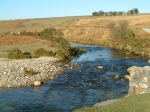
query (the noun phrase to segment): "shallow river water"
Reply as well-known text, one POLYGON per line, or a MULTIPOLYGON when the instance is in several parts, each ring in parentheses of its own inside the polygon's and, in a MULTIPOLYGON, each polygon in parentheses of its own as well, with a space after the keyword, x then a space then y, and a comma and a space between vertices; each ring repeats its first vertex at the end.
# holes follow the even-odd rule
POLYGON ((99 46, 87 46, 71 43, 73 46, 77 46, 86 49, 88 53, 82 54, 82 55, 71 60, 70 64, 78 62, 79 66, 71 70, 71 69, 65 71, 61 74, 56 76, 53 80, 49 80, 48 82, 44 84, 40 87, 32 87, 12 88, 0 89, 0 112, 70 112, 76 109, 82 108, 88 106, 93 106, 95 103, 107 100, 121 98, 127 95, 129 87, 129 83, 122 78, 121 80, 117 80, 112 77, 118 74, 124 77, 127 73, 127 69, 131 66, 144 66, 148 65, 147 60, 136 55, 130 54, 126 54, 125 52, 112 49, 108 48, 103 48, 99 46), (98 69, 97 66, 104 66, 103 70, 98 69))

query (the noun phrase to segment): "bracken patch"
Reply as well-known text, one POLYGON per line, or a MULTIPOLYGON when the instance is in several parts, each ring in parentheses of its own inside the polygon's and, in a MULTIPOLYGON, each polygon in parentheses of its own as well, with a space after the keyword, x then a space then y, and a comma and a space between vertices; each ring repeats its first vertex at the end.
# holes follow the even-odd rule
POLYGON ((0 37, 0 45, 11 45, 24 44, 28 44, 38 42, 39 40, 33 37, 29 36, 2 36, 4 37, 0 37))

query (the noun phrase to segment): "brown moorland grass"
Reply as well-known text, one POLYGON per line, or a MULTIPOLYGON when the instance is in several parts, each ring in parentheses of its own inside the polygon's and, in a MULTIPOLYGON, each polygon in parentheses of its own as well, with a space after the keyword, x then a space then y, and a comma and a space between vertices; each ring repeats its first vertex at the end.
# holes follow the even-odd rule
POLYGON ((47 18, 43 18, 27 19, 11 20, 0 21, 0 33, 7 32, 13 32, 17 33, 24 30, 33 32, 34 31, 41 31, 46 28, 57 27, 59 26, 60 27, 69 22, 79 20, 77 19, 88 18, 91 16, 69 16, 67 17, 59 17, 47 18))
POLYGON ((0 37, 0 44, 1 46, 6 45, 11 45, 24 44, 28 44, 32 43, 39 42, 39 40, 33 37, 29 36, 2 36, 4 37, 0 37))
MULTIPOLYGON (((81 39, 83 41, 89 40, 88 37, 89 39, 94 41, 92 38, 99 37, 99 41, 106 40, 108 40, 109 36, 109 28, 107 27, 109 23, 114 22, 119 23, 119 21, 124 21, 124 20, 128 22, 129 24, 129 28, 133 30, 139 39, 139 37, 147 36, 146 37, 146 38, 148 37, 147 33, 142 30, 141 28, 146 27, 150 27, 150 15, 128 15, 124 16, 112 16, 94 17, 88 18, 77 20, 79 21, 75 21, 69 22, 70 23, 64 25, 63 30, 65 36, 64 36, 66 39, 75 40, 77 41, 78 39, 81 43, 81 39), (84 40, 84 36, 86 39, 84 40)), ((97 42, 97 38, 95 41, 95 42, 97 42)))
POLYGON ((101 41, 103 40, 107 40, 109 36, 109 30, 107 26, 110 22, 118 22, 124 20, 129 22, 129 27, 134 31, 137 36, 138 34, 138 39, 140 36, 144 37, 142 36, 147 33, 142 30, 141 28, 145 27, 149 27, 150 29, 150 15, 124 15, 122 16, 105 16, 99 17, 101 16, 96 17, 90 16, 84 16, 64 17, 48 18, 34 19, 30 19, 14 20, 0 21, 0 33, 7 32, 14 33, 12 32, 18 33, 23 30, 35 32, 36 31, 40 31, 46 28, 55 27, 62 29, 64 33, 64 37, 67 39, 72 40, 77 40, 80 42, 82 38, 82 42, 91 40, 97 42, 97 40, 101 41), (92 39, 96 37, 98 39, 92 39), (139 34, 143 34, 143 35, 139 35, 139 34))
POLYGON ((136 38, 150 38, 150 34, 146 33, 148 34, 142 33, 144 34, 140 34, 136 35, 136 38))
MULTIPOLYGON (((98 17, 86 16, 70 17, 50 18, 32 19, 20 20, 16 20, 0 21, 0 33, 7 31, 14 32, 26 30, 27 31, 38 31, 42 30, 46 28, 55 27, 59 28, 63 31, 64 35, 64 37, 68 40, 77 42, 81 43, 96 44, 102 44, 108 42, 110 39, 110 29, 108 28, 108 24, 112 22, 116 22, 117 23, 120 21, 124 20, 128 22, 129 24, 129 28, 133 30, 137 38, 150 38, 149 34, 141 29, 144 28, 150 28, 150 15, 125 15, 121 16, 106 16, 98 17), (8 27, 9 25, 9 29, 8 27)), ((44 43, 46 42, 41 42, 44 43)))

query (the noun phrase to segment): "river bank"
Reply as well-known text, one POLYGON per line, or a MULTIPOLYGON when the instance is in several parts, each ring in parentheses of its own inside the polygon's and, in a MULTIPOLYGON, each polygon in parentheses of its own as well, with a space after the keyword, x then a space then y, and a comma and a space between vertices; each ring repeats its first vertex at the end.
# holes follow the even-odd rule
POLYGON ((148 59, 150 58, 150 53, 148 45, 149 47, 149 39, 139 39, 139 40, 135 38, 137 40, 133 40, 131 41, 129 40, 128 39, 129 43, 121 41, 122 40, 117 41, 112 39, 108 39, 107 41, 102 39, 101 41, 86 41, 88 42, 84 41, 80 41, 72 39, 70 39, 70 41, 78 43, 85 45, 99 45, 106 48, 111 48, 122 51, 126 52, 126 54, 135 54, 148 59), (146 47, 142 47, 141 45, 147 45, 146 47))
POLYGON ((54 76, 62 72, 63 70, 58 63, 55 63, 59 60, 58 58, 46 57, 43 57, 39 58, 32 59, 14 60, 7 60, 1 59, 0 62, 0 88, 20 87, 21 87, 33 85, 35 81, 44 82, 44 80, 54 79, 53 78, 54 76), (30 70, 32 72, 34 72, 34 74, 30 74, 30 70))
MULTIPOLYGON (((135 40, 134 45, 132 45, 132 43, 134 40, 129 42, 130 43, 126 43, 120 42, 121 43, 116 42, 109 44, 107 43, 102 46, 106 46, 117 49, 117 50, 121 50, 125 51, 129 53, 131 53, 145 57, 149 58, 150 57, 150 53, 148 45, 148 44, 147 42, 147 47, 143 47, 138 45, 140 44, 137 42, 135 42, 138 40, 140 43, 140 40, 137 39, 137 40, 135 40)), ((141 41, 141 42, 140 45, 144 45, 145 43, 141 41)))
MULTIPOLYGON (((128 94, 129 86, 129 82, 124 79, 126 72, 129 67, 134 65, 139 66, 144 66, 148 65, 147 60, 142 58, 138 58, 137 55, 127 54, 125 52, 99 46, 92 46, 80 45, 75 43, 71 43, 80 48, 87 50, 87 53, 85 53, 72 59, 71 61, 64 65, 57 65, 62 68, 64 71, 58 75, 54 75, 54 80, 43 81, 44 83, 39 87, 28 86, 19 88, 20 87, 12 88, 0 88, 0 111, 3 111, 7 109, 11 109, 8 111, 43 111, 70 112, 80 108, 83 108, 88 106, 92 106, 98 102, 102 102, 108 100, 114 99, 118 99, 122 98, 128 94), (121 77, 120 81, 113 76, 119 76, 121 77), (103 66, 103 69, 100 69, 99 66, 103 66), (128 56, 130 58, 124 58, 128 56)), ((12 63, 15 69, 11 69, 14 70, 24 73, 23 69, 25 68, 24 65, 21 70, 16 70, 16 65, 22 66, 21 63, 26 66, 27 64, 26 69, 31 69, 33 68, 36 72, 35 67, 37 67, 38 73, 34 75, 40 74, 48 69, 51 71, 51 67, 56 65, 57 61, 52 61, 50 57, 48 62, 46 57, 42 60, 41 58, 36 58, 36 60, 32 59, 26 60, 25 61, 19 60, 13 60, 9 62, 9 67, 12 63), (15 61, 15 65, 11 62, 15 61), (40 63, 40 65, 37 64, 40 63)), ((5 68, 10 69, 2 62, 1 67, 5 68)), ((47 79, 51 77, 51 75, 49 75, 47 79)), ((22 77, 28 77, 23 75, 22 75, 22 77)), ((8 61, 10 60, 5 60, 8 61)))

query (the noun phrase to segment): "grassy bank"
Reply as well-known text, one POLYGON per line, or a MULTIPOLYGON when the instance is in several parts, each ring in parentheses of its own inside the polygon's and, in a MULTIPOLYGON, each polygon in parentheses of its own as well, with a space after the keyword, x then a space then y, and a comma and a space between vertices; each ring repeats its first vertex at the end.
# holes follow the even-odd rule
POLYGON ((88 19, 82 19, 78 21, 71 22, 68 24, 64 25, 64 27, 62 30, 64 34, 64 37, 68 40, 80 43, 91 44, 99 44, 105 46, 107 46, 122 50, 126 50, 134 53, 146 56, 150 55, 150 34, 149 34, 141 29, 144 28, 149 28, 150 24, 149 25, 150 20, 147 19, 147 17, 150 17, 150 15, 138 15, 134 16, 117 16, 107 17, 103 17, 88 19), (115 23, 117 27, 121 21, 126 21, 128 24, 128 29, 134 33, 135 35, 135 37, 126 39, 112 38, 111 33, 111 29, 109 25, 111 23, 115 23), (124 49, 126 47, 129 47, 130 44, 130 48, 124 49), (119 48, 123 46, 124 48, 122 49, 123 48, 119 48))
POLYGON ((15 48, 19 48, 22 52, 29 52, 32 56, 34 53, 34 51, 40 48, 44 48, 46 50, 50 50, 55 52, 58 48, 56 47, 51 47, 47 44, 43 44, 39 42, 34 42, 36 43, 25 44, 11 45, 0 46, 0 58, 7 58, 8 54, 8 52, 15 48))
POLYGON ((80 109, 73 112, 148 112, 150 111, 149 104, 150 106, 150 101, 147 99, 150 99, 150 93, 146 94, 136 95, 134 95, 123 98, 118 101, 114 102, 114 103, 99 107, 87 107, 83 109, 80 109))
POLYGON ((40 48, 44 48, 46 50, 50 50, 55 52, 58 48, 57 47, 53 47, 51 44, 52 42, 45 40, 37 38, 30 36, 17 36, 11 35, 7 35, 5 36, 1 36, 0 39, 0 58, 7 58, 9 52, 14 49, 17 48, 19 48, 22 52, 26 52, 31 54, 32 56, 34 53, 34 51, 40 48))

